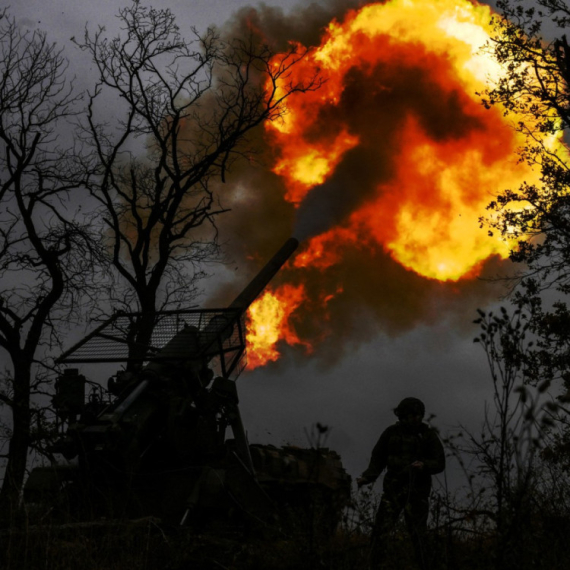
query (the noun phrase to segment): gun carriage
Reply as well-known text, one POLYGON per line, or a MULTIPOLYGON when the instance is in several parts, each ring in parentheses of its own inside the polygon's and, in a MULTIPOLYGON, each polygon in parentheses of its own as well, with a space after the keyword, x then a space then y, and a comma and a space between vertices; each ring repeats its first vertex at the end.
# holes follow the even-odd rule
POLYGON ((228 308, 221 309, 199 309, 155 313, 150 342, 137 346, 135 333, 142 314, 118 313, 61 356, 59 362, 68 365, 87 363, 125 363, 126 367, 109 378, 107 389, 87 381, 77 368, 66 368, 57 381, 53 402, 61 435, 50 451, 68 460, 32 470, 24 489, 24 501, 33 504, 48 504, 78 519, 156 516, 173 523, 202 522, 209 518, 226 518, 229 513, 270 524, 275 522, 281 505, 295 502, 296 498, 306 505, 308 496, 315 495, 327 506, 329 520, 332 512, 339 514, 350 494, 350 481, 337 454, 327 449, 304 449, 254 444, 250 445, 241 419, 236 381, 246 362, 245 312, 296 249, 298 242, 290 238, 228 308), (86 386, 91 386, 91 393, 85 398, 86 386))

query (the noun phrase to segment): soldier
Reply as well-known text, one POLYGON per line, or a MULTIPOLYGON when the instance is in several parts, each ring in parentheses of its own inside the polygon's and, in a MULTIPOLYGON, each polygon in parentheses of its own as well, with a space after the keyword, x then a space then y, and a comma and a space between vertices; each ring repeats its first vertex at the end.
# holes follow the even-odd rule
POLYGON ((417 398, 404 398, 394 411, 399 421, 385 430, 382 434, 373 450, 369 466, 357 480, 358 487, 373 483, 385 468, 387 469, 383 484, 383 493, 376 517, 371 539, 371 570, 379 569, 385 557, 387 542, 390 534, 402 511, 404 511, 405 521, 413 543, 417 562, 422 570, 427 570, 425 542, 431 484, 431 475, 442 472, 445 467, 445 456, 443 447, 435 431, 422 421, 425 413, 425 405, 417 398))

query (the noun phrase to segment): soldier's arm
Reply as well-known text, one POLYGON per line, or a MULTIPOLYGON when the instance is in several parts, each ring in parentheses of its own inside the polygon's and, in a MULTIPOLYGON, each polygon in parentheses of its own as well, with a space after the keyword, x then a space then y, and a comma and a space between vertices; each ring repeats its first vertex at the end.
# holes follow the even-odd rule
POLYGON ((386 467, 388 456, 388 443, 390 435, 390 428, 389 428, 383 432, 375 446, 372 453, 368 468, 363 473, 359 479, 361 484, 365 484, 374 482, 386 467))
POLYGON ((435 430, 430 429, 427 437, 426 456, 422 461, 424 465, 424 470, 433 475, 443 472, 445 468, 445 452, 442 444, 435 430))

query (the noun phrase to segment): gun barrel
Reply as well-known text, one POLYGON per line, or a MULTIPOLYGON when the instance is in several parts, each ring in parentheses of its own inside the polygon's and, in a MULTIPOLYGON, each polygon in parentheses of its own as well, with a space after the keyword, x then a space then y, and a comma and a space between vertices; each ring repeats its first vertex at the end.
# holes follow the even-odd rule
MULTIPOLYGON (((220 350, 220 344, 232 336, 234 327, 244 313, 298 247, 299 243, 297 239, 290 237, 235 299, 229 306, 227 311, 214 315, 203 329, 199 331, 188 327, 179 331, 160 351, 154 358, 164 360, 180 358, 184 359, 193 354, 205 354, 208 359, 218 354, 220 350)), ((146 368, 159 370, 161 364, 151 363, 146 368)))
POLYGON ((269 282, 285 263, 297 248, 299 244, 298 240, 294 238, 289 238, 279 250, 267 263, 245 288, 234 300, 228 308, 245 310, 251 305, 258 295, 262 292, 269 282))

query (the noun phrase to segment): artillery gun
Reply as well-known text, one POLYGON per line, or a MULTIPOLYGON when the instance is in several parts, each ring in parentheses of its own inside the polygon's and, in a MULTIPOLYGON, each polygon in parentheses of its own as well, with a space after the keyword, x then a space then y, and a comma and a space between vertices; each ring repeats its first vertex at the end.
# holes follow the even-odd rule
POLYGON ((200 309, 156 313, 149 345, 136 346, 134 333, 141 314, 118 313, 62 355, 59 360, 62 364, 127 362, 126 368, 109 378, 107 390, 86 380, 76 368, 67 368, 57 381, 53 401, 61 436, 51 449, 69 462, 33 469, 24 488, 24 500, 31 504, 47 504, 77 519, 155 516, 173 523, 204 522, 207 518, 224 519, 230 513, 269 524, 276 521, 280 507, 302 497, 301 504, 308 506, 308 496, 317 496, 327 510, 326 517, 329 524, 340 512, 350 493, 350 481, 337 454, 327 449, 303 449, 249 444, 240 415, 236 379, 245 366, 246 347, 245 312, 294 251, 299 243, 290 238, 234 301, 226 309, 200 309), (89 383, 93 388, 85 402, 85 388, 89 383), (226 436, 229 427, 233 437, 226 436))

